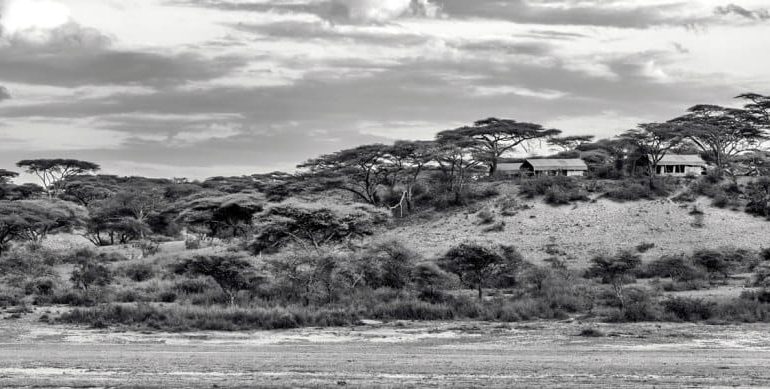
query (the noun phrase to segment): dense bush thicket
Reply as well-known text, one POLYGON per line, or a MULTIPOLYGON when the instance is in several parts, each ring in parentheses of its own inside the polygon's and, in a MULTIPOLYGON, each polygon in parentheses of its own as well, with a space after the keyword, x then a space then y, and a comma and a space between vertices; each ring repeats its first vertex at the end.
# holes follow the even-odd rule
POLYGON ((532 198, 538 196, 544 196, 546 202, 553 205, 561 205, 568 204, 575 201, 584 201, 588 200, 587 192, 583 187, 582 183, 579 179, 561 176, 549 177, 543 177, 533 178, 522 182, 520 186, 520 194, 527 197, 532 198))

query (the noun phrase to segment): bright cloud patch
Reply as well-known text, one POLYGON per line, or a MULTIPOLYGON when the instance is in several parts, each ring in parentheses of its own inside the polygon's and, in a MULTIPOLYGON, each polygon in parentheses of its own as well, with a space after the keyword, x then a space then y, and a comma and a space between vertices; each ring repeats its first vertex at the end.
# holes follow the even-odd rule
POLYGON ((57 27, 67 23, 70 19, 70 10, 64 5, 56 1, 44 0, 7 0, 5 1, 0 1, 0 23, 4 32, 12 34, 26 30, 45 29, 49 29, 57 27))
POLYGON ((416 15, 434 17, 438 14, 439 8, 427 0, 334 0, 333 3, 338 6, 343 7, 347 10, 349 18, 355 21, 362 22, 383 22, 397 18, 404 15, 416 15))

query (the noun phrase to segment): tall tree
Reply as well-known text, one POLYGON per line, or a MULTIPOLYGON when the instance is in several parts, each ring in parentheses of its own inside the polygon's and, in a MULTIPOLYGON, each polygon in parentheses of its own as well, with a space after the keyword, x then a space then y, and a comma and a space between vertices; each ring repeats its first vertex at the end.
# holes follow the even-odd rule
POLYGON ((21 200, 17 201, 0 201, 0 252, 12 240, 40 242, 50 233, 66 231, 81 224, 86 214, 84 209, 76 205, 58 200, 21 200))
POLYGON ((636 147, 638 153, 647 157, 648 161, 648 171, 650 178, 650 183, 653 183, 654 178, 658 164, 670 150, 680 144, 683 138, 677 126, 671 123, 648 123, 644 124, 639 124, 637 129, 630 130, 621 135, 622 138, 626 139, 636 147))
POLYGON ((383 168, 386 156, 391 146, 373 144, 340 151, 313 159, 299 165, 298 168, 308 169, 313 176, 321 181, 322 185, 328 188, 338 188, 349 192, 368 203, 374 205, 380 205, 380 198, 378 194, 378 187, 383 183, 386 172, 383 168))
POLYGON ((438 134, 438 140, 447 140, 463 138, 469 138, 474 140, 480 152, 479 156, 488 167, 490 177, 496 173, 499 158, 506 153, 520 146, 526 150, 532 141, 559 135, 562 131, 554 129, 545 129, 539 124, 530 123, 507 119, 489 118, 475 122, 472 126, 463 127, 453 130, 444 131, 438 134))
POLYGON ((46 192, 50 198, 55 197, 60 191, 58 184, 63 180, 73 176, 86 174, 98 171, 100 167, 99 165, 91 162, 72 159, 35 159, 33 160, 23 160, 18 162, 17 167, 24 168, 27 173, 36 175, 41 181, 46 192))
POLYGON ((770 129, 770 96, 767 96, 754 93, 749 93, 736 96, 740 99, 748 100, 748 103, 745 104, 744 109, 751 117, 751 119, 756 126, 766 130, 770 129))
POLYGON ((386 155, 387 165, 386 169, 393 171, 391 180, 393 185, 399 184, 403 186, 403 195, 400 203, 393 208, 401 207, 402 213, 404 204, 406 205, 407 211, 411 212, 414 206, 413 199, 413 193, 419 177, 426 167, 434 158, 435 143, 428 141, 397 141, 386 155))
POLYGON ((18 177, 18 173, 10 171, 4 169, 0 169, 0 185, 2 184, 6 184, 10 183, 12 179, 18 177))
POLYGON ((591 135, 579 135, 576 136, 552 137, 547 140, 547 144, 555 147, 563 151, 573 151, 578 149, 582 145, 590 143, 594 140, 595 136, 591 135))
POLYGON ((493 277, 514 273, 522 262, 522 257, 514 247, 501 245, 494 246, 470 242, 466 242, 453 247, 440 259, 439 264, 446 270, 459 276, 462 282, 477 289, 479 301, 483 298, 483 289, 486 283, 493 277))
POLYGON ((434 156, 434 160, 438 166, 439 171, 441 172, 450 192, 454 194, 455 202, 459 203, 463 201, 463 194, 465 190, 465 186, 472 175, 483 164, 484 156, 478 147, 478 143, 475 139, 468 137, 442 136, 440 135, 432 152, 434 156))
POLYGON ((698 105, 688 109, 689 113, 681 117, 674 119, 669 123, 678 125, 680 134, 689 139, 710 156, 718 167, 729 171, 730 165, 734 157, 744 152, 756 149, 762 142, 768 139, 767 135, 762 127, 758 125, 757 117, 748 110, 722 107, 715 105, 698 105))

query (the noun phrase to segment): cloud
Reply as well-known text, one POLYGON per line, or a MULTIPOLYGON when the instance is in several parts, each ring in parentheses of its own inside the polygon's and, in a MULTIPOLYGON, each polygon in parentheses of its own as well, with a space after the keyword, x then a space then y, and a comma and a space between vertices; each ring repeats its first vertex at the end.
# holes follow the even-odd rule
POLYGON ((441 7, 432 0, 326 0, 270 1, 210 0, 176 0, 171 3, 190 6, 211 8, 230 11, 242 11, 265 12, 299 14, 303 13, 317 15, 325 19, 340 23, 351 23, 372 24, 385 23, 401 17, 421 17, 434 18, 442 15, 441 7))
POLYGON ((725 6, 716 7, 714 11, 716 15, 720 15, 727 16, 733 15, 753 20, 770 20, 770 12, 766 9, 749 10, 738 5, 732 3, 725 6))
POLYGON ((439 7, 427 0, 332 0, 332 6, 345 11, 347 17, 351 20, 356 22, 373 23, 380 23, 389 21, 405 15, 414 16, 436 17, 439 13, 439 7))
POLYGON ((98 85, 145 85, 158 87, 181 84, 189 81, 208 80, 221 77, 246 64, 245 59, 232 55, 228 56, 208 57, 198 53, 168 50, 164 52, 114 49, 111 38, 93 29, 71 22, 49 30, 26 30, 0 36, 0 78, 6 81, 40 85, 67 86, 98 85))
POLYGON ((12 96, 11 95, 7 88, 0 86, 0 101, 7 100, 11 99, 12 96))
POLYGON ((557 25, 601 26, 627 28, 644 28, 663 25, 683 25, 701 22, 703 18, 686 15, 685 4, 676 2, 640 5, 636 2, 627 2, 614 0, 596 1, 597 2, 560 0, 538 2, 526 0, 508 0, 504 1, 492 0, 435 0, 437 5, 451 17, 479 17, 493 19, 501 19, 519 23, 557 25))

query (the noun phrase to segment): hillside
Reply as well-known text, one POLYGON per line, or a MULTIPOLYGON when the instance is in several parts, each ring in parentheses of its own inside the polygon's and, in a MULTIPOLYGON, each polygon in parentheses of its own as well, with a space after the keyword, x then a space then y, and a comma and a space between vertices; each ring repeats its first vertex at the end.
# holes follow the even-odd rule
POLYGON ((493 199, 485 205, 495 216, 495 222, 504 221, 506 225, 503 232, 485 232, 476 213, 459 212, 437 215, 432 220, 410 223, 387 232, 388 238, 402 239, 410 247, 429 257, 441 254, 453 244, 468 239, 484 239, 517 246, 528 261, 539 262, 554 255, 545 251, 556 252, 572 266, 581 267, 595 254, 633 248, 642 243, 654 243, 654 247, 645 253, 645 259, 657 258, 662 255, 723 246, 757 249, 769 245, 770 222, 744 213, 709 206, 710 200, 703 198, 694 203, 704 212, 702 226, 694 227, 695 217, 690 214, 694 204, 673 203, 669 199, 620 203, 600 198, 594 202, 581 202, 574 205, 556 207, 545 204, 541 199, 517 200, 531 208, 518 210, 515 216, 503 216, 493 199))

